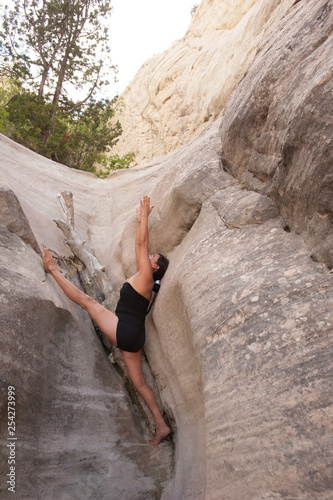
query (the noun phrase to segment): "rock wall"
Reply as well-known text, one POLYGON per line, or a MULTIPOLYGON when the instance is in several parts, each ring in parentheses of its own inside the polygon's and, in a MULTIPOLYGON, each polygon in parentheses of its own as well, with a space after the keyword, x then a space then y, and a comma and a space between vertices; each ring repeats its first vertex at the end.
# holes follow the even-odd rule
POLYGON ((306 5, 306 15, 304 19, 304 2, 298 2, 280 24, 270 32, 270 36, 259 46, 257 56, 247 75, 232 96, 224 110, 221 125, 222 153, 225 168, 244 183, 247 187, 269 195, 274 201, 289 228, 303 236, 312 250, 314 258, 333 267, 333 242, 332 225, 333 221, 332 172, 333 155, 332 150, 333 123, 332 114, 332 30, 333 22, 332 1, 321 2, 309 1, 306 5))
MULTIPOLYGON (((54 281, 45 275, 42 265, 40 247, 42 241, 62 255, 69 255, 63 240, 52 219, 61 215, 56 196, 65 186, 74 191, 77 210, 77 229, 83 231, 80 220, 83 214, 86 236, 91 218, 89 212, 94 210, 93 186, 97 185, 94 176, 84 175, 46 160, 1 136, 1 168, 6 171, 0 189, 0 242, 1 254, 0 269, 1 283, 0 346, 1 370, 0 381, 1 447, 0 460, 1 466, 0 495, 2 499, 10 499, 13 495, 22 500, 86 499, 95 498, 114 499, 153 498, 160 495, 163 483, 170 478, 173 460, 170 442, 156 450, 147 444, 149 433, 130 400, 124 382, 113 367, 103 349, 88 315, 65 297, 54 281), (15 433, 12 441, 7 429, 7 395, 9 386, 15 387, 15 433), (8 491, 9 460, 15 459, 15 493, 8 491), (12 442, 16 445, 12 456, 6 445, 12 442)), ((64 272, 70 276, 70 271, 65 265, 64 272)))
MULTIPOLYGON (((296 1, 285 18, 268 33, 243 82, 236 88, 223 113, 196 138, 169 155, 132 170, 115 172, 105 181, 48 161, 0 136, 2 188, 1 229, 1 415, 5 418, 7 385, 16 385, 18 406, 17 418, 20 453, 17 481, 17 499, 97 498, 132 498, 254 500, 280 499, 325 500, 332 499, 333 417, 332 382, 333 374, 333 277, 328 249, 333 231, 330 215, 316 219, 320 236, 310 238, 309 214, 319 213, 319 201, 332 200, 331 125, 331 100, 325 96, 330 59, 324 56, 328 44, 332 42, 331 2, 327 0, 296 1), (171 262, 147 325, 146 354, 160 390, 162 403, 174 430, 174 450, 167 441, 154 450, 145 445, 145 431, 124 390, 123 383, 108 362, 84 312, 68 302, 49 276, 45 277, 38 248, 40 241, 64 255, 69 255, 62 234, 52 221, 60 215, 55 195, 64 190, 73 191, 77 230, 103 265, 115 288, 134 271, 135 203, 147 191, 156 206, 150 218, 150 250, 167 254, 171 262), (288 154, 295 138, 296 154, 288 154), (283 163, 273 159, 284 152, 283 163), (306 201, 299 193, 308 193, 306 201)), ((3 443, 8 429, 1 427, 3 443)))
POLYGON ((141 164, 159 156, 169 153, 196 136, 215 120, 224 107, 231 94, 246 73, 254 58, 259 44, 265 34, 276 21, 280 19, 293 4, 295 0, 203 0, 184 38, 173 43, 168 50, 149 59, 142 67, 121 97, 125 106, 123 112, 115 117, 120 120, 124 131, 116 147, 112 148, 112 153, 124 154, 135 151, 137 163, 141 164))

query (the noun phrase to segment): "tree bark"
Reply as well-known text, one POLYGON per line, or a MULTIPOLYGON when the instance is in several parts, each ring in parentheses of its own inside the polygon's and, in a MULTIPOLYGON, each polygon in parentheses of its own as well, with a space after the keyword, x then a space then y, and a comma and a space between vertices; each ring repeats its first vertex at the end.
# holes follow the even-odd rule
MULTIPOLYGON (((115 310, 115 292, 105 274, 105 267, 100 264, 94 255, 87 250, 84 246, 86 243, 79 238, 74 228, 74 210, 72 193, 68 191, 61 193, 66 208, 62 204, 62 210, 66 213, 67 221, 56 219, 54 221, 64 234, 66 241, 73 253, 85 266, 93 282, 104 298, 103 305, 109 310, 115 310)), ((88 287, 92 284, 88 282, 88 287)))

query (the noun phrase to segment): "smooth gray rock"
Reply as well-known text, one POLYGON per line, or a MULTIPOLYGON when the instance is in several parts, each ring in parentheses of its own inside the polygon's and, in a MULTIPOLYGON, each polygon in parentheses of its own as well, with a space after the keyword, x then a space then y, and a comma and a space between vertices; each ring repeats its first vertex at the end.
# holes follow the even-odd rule
MULTIPOLYGON (((140 196, 149 192, 155 207, 150 218, 150 251, 166 253, 171 261, 147 324, 146 354, 160 391, 161 401, 174 430, 174 455, 168 442, 153 450, 145 444, 144 432, 124 390, 123 383, 110 366, 96 338, 88 316, 66 299, 50 277, 45 277, 39 255, 13 231, 1 227, 1 391, 5 398, 7 385, 17 385, 20 454, 17 498, 145 498, 215 500, 328 500, 332 499, 333 422, 333 275, 329 270, 332 231, 327 213, 332 195, 332 163, 327 164, 331 101, 325 100, 327 69, 326 53, 331 12, 329 1, 296 2, 289 13, 264 42, 253 67, 233 95, 224 114, 200 136, 173 153, 141 167, 114 173, 105 181, 51 162, 0 136, 2 156, 0 166, 4 182, 17 198, 37 242, 45 243, 62 255, 69 255, 63 236, 52 221, 58 217, 57 193, 69 189, 74 195, 76 229, 105 269, 115 289, 135 271, 134 241, 136 222, 134 209, 140 196)), ((7 411, 1 397, 2 416, 7 411)), ((2 441, 8 429, 1 427, 2 441)))
POLYGON ((31 229, 29 222, 23 211, 19 201, 13 191, 4 186, 0 186, 0 223, 6 227, 11 232, 17 235, 34 249, 37 253, 41 254, 40 248, 31 229))
MULTIPOLYGON (((333 444, 330 423, 332 419, 333 275, 311 257, 301 237, 285 230, 285 224, 267 196, 247 190, 222 169, 219 159, 219 121, 200 137, 169 156, 142 167, 112 175, 104 182, 61 167, 55 172, 53 162, 35 158, 29 169, 29 177, 35 188, 34 205, 44 207, 38 214, 39 224, 35 224, 36 212, 32 211, 29 220, 35 228, 37 239, 58 239, 57 248, 62 246, 62 237, 52 225, 51 215, 56 207, 52 196, 45 196, 45 181, 52 193, 53 185, 65 184, 77 193, 78 230, 89 231, 90 242, 113 280, 119 283, 135 269, 133 246, 135 230, 135 204, 140 193, 149 192, 156 206, 151 217, 151 250, 168 253, 170 265, 147 325, 146 354, 160 390, 162 402, 174 430, 175 464, 171 481, 170 447, 166 443, 153 452, 145 445, 117 376, 111 374, 86 317, 65 299, 48 276, 46 283, 39 256, 16 236, 6 230, 2 251, 3 272, 21 277, 17 305, 6 295, 2 313, 7 330, 5 345, 16 346, 23 342, 27 357, 18 357, 13 346, 5 359, 6 384, 14 381, 25 396, 19 419, 25 432, 23 457, 33 457, 21 474, 21 483, 30 495, 39 494, 40 483, 29 481, 33 476, 29 463, 44 478, 42 494, 59 495, 70 488, 70 494, 79 496, 87 469, 80 458, 89 456, 89 484, 85 483, 83 497, 89 498, 97 492, 101 498, 112 498, 113 491, 121 498, 150 498, 153 492, 165 500, 223 498, 237 500, 243 496, 252 500, 274 498, 330 499, 333 489, 330 472, 333 444), (53 384, 54 372, 66 389, 54 402, 45 376, 38 394, 40 414, 28 405, 36 396, 36 387, 45 368, 53 384), (24 376, 34 354, 38 359, 33 378, 24 376), (18 257, 13 259, 13 245, 8 237, 17 239, 18 257), (104 468, 105 461, 113 463, 114 454, 123 474, 115 466, 104 468), (64 469, 62 449, 65 439, 68 452, 64 469), (69 403, 55 412, 59 399, 69 403), (106 403, 116 391, 118 395, 114 404, 106 403), (89 443, 88 451, 77 444, 82 440, 89 443), (42 438, 38 440, 36 428, 43 429, 42 438), (154 483, 156 475, 163 479, 157 487, 154 483), (86 395, 83 406, 80 402, 82 391, 86 395), (95 202, 98 192, 101 210, 95 202), (87 226, 85 216, 91 213, 87 226)), ((15 176, 5 168, 13 143, 1 137, 4 156, 1 169, 21 201, 28 206, 30 189, 18 181, 27 169, 27 151, 20 146, 15 176)), ((7 287, 11 279, 2 280, 2 287, 7 287)))
POLYGON ((0 268, 0 333, 1 371, 0 382, 1 442, 1 499, 16 497, 21 500, 88 499, 98 498, 113 499, 153 498, 160 495, 163 482, 169 478, 172 463, 170 447, 167 443, 156 449, 148 445, 146 431, 127 395, 124 383, 107 358, 93 328, 90 318, 77 306, 68 302, 49 276, 44 273, 40 256, 20 238, 0 224, 1 263, 0 268), (7 391, 9 386, 15 387, 15 412, 16 434, 15 464, 16 486, 15 493, 8 491, 8 480, 10 450, 5 445, 11 442, 7 427, 7 391))
POLYGON ((333 19, 332 2, 328 0, 311 0, 297 2, 270 32, 258 49, 257 55, 246 76, 232 95, 224 111, 221 126, 222 154, 225 169, 251 189, 268 194, 275 203, 289 228, 302 235, 315 258, 333 268, 333 219, 332 172, 333 156, 332 73, 333 19))

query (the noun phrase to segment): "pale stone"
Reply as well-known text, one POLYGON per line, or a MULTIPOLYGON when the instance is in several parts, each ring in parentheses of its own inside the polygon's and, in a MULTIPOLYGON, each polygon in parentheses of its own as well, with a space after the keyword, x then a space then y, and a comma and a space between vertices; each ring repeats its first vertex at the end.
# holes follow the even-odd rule
MULTIPOLYGON (((67 498, 124 498, 153 498, 161 493, 162 484, 171 477, 172 449, 169 443, 164 443, 158 448, 151 447, 146 440, 151 437, 128 397, 123 381, 108 360, 87 313, 69 301, 51 278, 45 275, 37 242, 43 242, 63 256, 68 254, 64 240, 52 219, 58 214, 57 194, 63 187, 75 191, 77 229, 80 233, 95 232, 98 225, 89 223, 103 211, 103 201, 97 214, 91 188, 96 187, 95 197, 100 200, 99 191, 103 181, 97 181, 95 176, 78 172, 46 160, 1 136, 1 169, 6 180, 2 179, 0 197, 0 299, 1 303, 0 324, 0 356, 1 360, 0 401, 1 415, 7 414, 7 388, 14 385, 16 394, 16 497, 25 500, 67 498)), ((2 471, 6 479, 8 455, 4 446, 1 451, 2 471)), ((5 479, 1 483, 1 498, 9 498, 5 479)), ((7 443, 7 424, 3 423, 1 430, 1 441, 7 443)), ((108 228, 103 224, 103 233, 108 228)))
POLYGON ((184 38, 173 43, 168 50, 149 59, 142 67, 121 97, 125 107, 122 113, 115 115, 122 125, 124 131, 112 152, 122 155, 133 151, 139 164, 170 152, 185 143, 205 129, 209 123, 215 120, 224 107, 231 94, 246 73, 255 56, 258 47, 268 29, 284 15, 295 0, 236 0, 203 0, 184 38))
MULTIPOLYGON (((329 158, 330 102, 321 91, 329 85, 312 85, 318 76, 325 74, 330 60, 323 57, 331 36, 326 30, 331 13, 326 0, 299 1, 265 39, 252 67, 229 101, 224 113, 197 138, 165 157, 128 171, 115 172, 105 181, 48 161, 0 136, 2 185, 13 194, 13 218, 7 209, 0 226, 1 252, 1 395, 5 395, 8 384, 15 384, 20 395, 20 483, 24 499, 85 498, 128 498, 260 500, 290 498, 325 500, 332 498, 333 420, 332 390, 333 358, 333 275, 326 266, 331 255, 325 251, 333 233, 327 202, 332 199, 332 162, 320 163, 329 158), (65 256, 68 252, 64 239, 52 220, 59 217, 58 193, 69 189, 74 194, 76 231, 106 269, 106 273, 116 289, 135 269, 134 242, 136 224, 135 207, 141 195, 149 193, 155 206, 150 218, 150 251, 166 253, 171 262, 151 313, 147 319, 146 354, 160 391, 161 401, 173 429, 174 451, 167 441, 153 450, 146 445, 141 420, 136 416, 121 381, 105 357, 86 314, 68 301, 52 279, 44 274, 40 255, 32 241, 43 242, 65 256), (283 145, 286 177, 280 177, 287 204, 276 203, 279 195, 266 189, 274 172, 274 156, 267 155, 278 143, 283 145), (312 222, 325 221, 326 234, 318 222, 320 238, 304 238, 292 229, 308 225, 308 216, 317 210, 323 184, 321 216, 312 222), (318 143, 319 160, 309 153, 300 139, 300 129, 325 135, 328 150, 318 143), (259 117, 271 97, 272 117, 281 114, 281 121, 269 118, 268 146, 259 117), (295 155, 286 155, 294 137, 304 168, 293 170, 295 155), (304 80, 282 78, 284 68, 301 68, 304 80), (306 205, 299 204, 299 182, 308 198, 306 205), (323 255, 323 263, 312 259, 314 249, 323 255), (295 118, 286 126, 285 116, 296 110, 295 118), (249 104, 251 81, 256 81, 249 104), (258 161, 258 150, 268 161, 258 161), (286 51, 294 53, 291 64, 286 51), (278 103, 287 108, 284 116, 278 103), (287 45, 294 41, 293 51, 287 45)), ((6 413, 6 398, 1 397, 1 414, 6 413)), ((7 429, 1 426, 1 438, 4 443, 7 429)))
POLYGON ((291 229, 303 236, 316 260, 333 266, 333 246, 332 223, 333 219, 332 168, 333 159, 332 150, 333 124, 331 79, 332 81, 333 10, 330 2, 310 0, 305 5, 298 1, 281 22, 272 27, 270 34, 258 48, 258 54, 248 73, 231 97, 224 111, 221 126, 222 152, 224 167, 250 189, 269 195, 284 218, 287 229, 291 229))

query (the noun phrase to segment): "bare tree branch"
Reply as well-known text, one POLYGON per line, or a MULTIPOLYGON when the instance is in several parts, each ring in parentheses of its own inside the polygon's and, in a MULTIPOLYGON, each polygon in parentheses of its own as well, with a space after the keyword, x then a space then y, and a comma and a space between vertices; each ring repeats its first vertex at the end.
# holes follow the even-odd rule
POLYGON ((65 204, 67 215, 67 222, 57 219, 54 221, 64 234, 66 241, 73 253, 85 266, 91 278, 104 297, 103 305, 110 310, 115 310, 115 293, 105 273, 105 267, 100 264, 94 255, 85 248, 85 241, 82 241, 78 236, 74 228, 74 210, 72 193, 67 191, 68 192, 61 193, 65 204))

